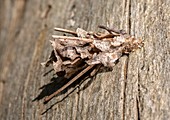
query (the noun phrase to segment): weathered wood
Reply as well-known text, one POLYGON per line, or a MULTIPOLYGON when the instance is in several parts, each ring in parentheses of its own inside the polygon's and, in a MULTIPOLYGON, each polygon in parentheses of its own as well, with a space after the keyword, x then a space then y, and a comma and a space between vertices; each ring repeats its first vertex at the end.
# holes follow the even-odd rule
POLYGON ((93 119, 101 120, 116 119, 149 119, 153 120, 170 119, 170 106, 169 102, 170 98, 170 47, 170 10, 169 8, 170 4, 169 0, 148 1, 144 0, 80 0, 52 0, 48 1, 32 0, 18 0, 14 1, 8 0, 0 0, 0 11, 0 116, 1 120, 20 119, 93 119), (66 28, 74 30, 78 27, 88 30, 98 30, 97 25, 106 25, 120 29, 124 29, 132 35, 144 39, 145 44, 143 48, 133 53, 128 56, 124 56, 114 68, 112 72, 99 73, 96 78, 88 79, 81 84, 75 84, 70 87, 54 98, 48 103, 44 105, 43 100, 44 96, 50 94, 67 82, 53 76, 53 72, 43 76, 48 71, 53 67, 45 69, 41 67, 40 63, 45 61, 52 49, 48 40, 52 38, 53 28, 56 27, 66 28))

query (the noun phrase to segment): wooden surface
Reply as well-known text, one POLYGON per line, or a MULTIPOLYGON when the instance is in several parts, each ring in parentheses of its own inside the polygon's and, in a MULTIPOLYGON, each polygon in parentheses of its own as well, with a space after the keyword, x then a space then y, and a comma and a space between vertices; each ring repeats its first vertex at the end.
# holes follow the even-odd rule
POLYGON ((170 0, 119 0, 50 0, 46 1, 38 0, 0 0, 0 116, 1 120, 37 120, 41 119, 54 120, 58 119, 61 120, 70 119, 85 120, 89 119, 94 120, 147 120, 166 120, 170 119, 170 8, 170 0), (82 83, 73 85, 46 104, 43 104, 43 98, 56 90, 66 82, 55 77, 52 72, 43 77, 43 74, 49 71, 52 67, 45 69, 41 67, 40 63, 45 61, 49 54, 52 48, 48 40, 51 39, 51 34, 61 34, 53 31, 53 27, 60 27, 74 30, 78 27, 92 31, 98 31, 97 25, 105 25, 119 29, 124 29, 130 34, 143 39, 145 44, 143 48, 127 56, 122 57, 118 63, 111 72, 99 73, 95 79, 89 79, 82 83))

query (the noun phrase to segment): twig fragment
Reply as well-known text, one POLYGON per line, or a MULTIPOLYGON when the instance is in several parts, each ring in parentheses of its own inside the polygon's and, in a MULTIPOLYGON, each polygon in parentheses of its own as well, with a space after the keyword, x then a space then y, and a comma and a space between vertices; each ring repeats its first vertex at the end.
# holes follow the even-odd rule
POLYGON ((56 28, 53 29, 56 31, 63 32, 75 35, 76 37, 77 35, 77 33, 73 31, 61 28, 56 27, 56 28))
POLYGON ((72 40, 78 40, 86 42, 93 42, 93 40, 84 38, 73 37, 67 36, 63 36, 53 35, 51 36, 55 39, 59 39, 72 40))

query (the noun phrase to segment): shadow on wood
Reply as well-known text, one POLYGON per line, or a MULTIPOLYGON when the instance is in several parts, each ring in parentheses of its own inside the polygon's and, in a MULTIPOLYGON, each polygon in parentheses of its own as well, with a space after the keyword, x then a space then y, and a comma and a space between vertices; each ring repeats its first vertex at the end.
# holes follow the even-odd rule
MULTIPOLYGON (((52 106, 54 106, 59 103, 66 99, 69 95, 75 91, 85 80, 88 80, 81 89, 80 88, 78 92, 85 90, 93 81, 96 77, 97 74, 100 73, 104 72, 108 72, 112 70, 111 68, 104 67, 102 66, 95 74, 95 75, 91 77, 90 75, 89 75, 92 70, 93 72, 93 69, 89 71, 82 76, 78 79, 72 84, 58 94, 53 97, 55 97, 60 96, 58 95, 64 94, 68 91, 67 90, 73 87, 74 89, 70 91, 67 95, 60 100, 51 105, 48 109, 45 110, 42 114, 46 113, 48 111, 54 107, 52 106)), ((34 99, 33 98, 32 102, 41 100, 42 99, 56 92, 57 91, 69 82, 70 80, 63 77, 52 77, 50 81, 51 81, 51 82, 39 88, 41 90, 42 90, 38 96, 34 99)), ((50 101, 44 101, 44 104, 46 104, 50 101)), ((44 76, 48 74, 48 72, 44 74, 44 76)), ((50 72, 53 70, 48 71, 50 72)))

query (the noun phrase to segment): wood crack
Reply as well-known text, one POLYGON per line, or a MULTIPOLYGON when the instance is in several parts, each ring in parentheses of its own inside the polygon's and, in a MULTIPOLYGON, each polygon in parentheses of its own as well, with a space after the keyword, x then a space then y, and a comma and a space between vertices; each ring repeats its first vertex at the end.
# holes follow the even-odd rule
POLYGON ((128 68, 129 57, 127 57, 125 61, 124 72, 124 88, 123 86, 124 90, 123 94, 124 92, 123 97, 123 120, 125 120, 125 115, 126 117, 125 113, 126 105, 125 107, 126 101, 126 92, 127 80, 127 76, 128 70, 127 72, 128 68))

